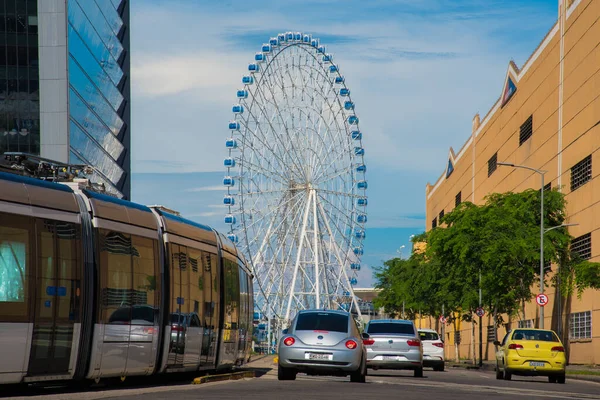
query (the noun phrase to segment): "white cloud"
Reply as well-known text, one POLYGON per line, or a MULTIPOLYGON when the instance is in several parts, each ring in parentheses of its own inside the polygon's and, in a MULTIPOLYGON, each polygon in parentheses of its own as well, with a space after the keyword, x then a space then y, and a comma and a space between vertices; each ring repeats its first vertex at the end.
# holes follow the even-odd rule
POLYGON ((215 52, 204 52, 200 54, 182 54, 168 55, 157 53, 153 54, 145 53, 134 59, 132 67, 132 73, 134 77, 136 94, 143 97, 150 97, 154 98, 167 95, 171 95, 186 91, 210 89, 219 89, 210 93, 214 94, 221 93, 228 95, 228 99, 233 99, 233 93, 221 90, 225 87, 229 87, 241 76, 242 70, 235 57, 231 57, 215 52))

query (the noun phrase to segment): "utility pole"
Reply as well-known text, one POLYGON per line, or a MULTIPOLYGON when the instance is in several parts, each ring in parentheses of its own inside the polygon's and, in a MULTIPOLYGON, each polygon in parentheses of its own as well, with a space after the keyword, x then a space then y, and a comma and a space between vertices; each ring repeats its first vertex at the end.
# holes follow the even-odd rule
MULTIPOLYGON (((483 350, 482 335, 482 318, 483 317, 479 316, 479 365, 481 368, 483 364, 482 357, 483 350)), ((479 277, 479 306, 481 309, 482 305, 482 288, 481 286, 482 282, 482 275, 481 270, 480 268, 479 277)))

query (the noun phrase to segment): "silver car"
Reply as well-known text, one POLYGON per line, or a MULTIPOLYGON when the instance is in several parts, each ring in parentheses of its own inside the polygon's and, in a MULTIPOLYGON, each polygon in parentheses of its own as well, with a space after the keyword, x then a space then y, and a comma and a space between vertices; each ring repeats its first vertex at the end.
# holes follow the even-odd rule
POLYGON ((290 325, 289 329, 284 330, 279 342, 278 355, 278 380, 294 380, 298 372, 317 375, 350 376, 352 382, 365 382, 367 373, 366 354, 358 328, 352 316, 346 312, 325 310, 304 310, 299 312, 290 325))
POLYGON ((374 369, 401 369, 414 370, 414 377, 423 377, 423 351, 422 344, 417 331, 412 321, 400 320, 372 320, 367 325, 363 334, 363 342, 367 350, 367 367, 374 369))

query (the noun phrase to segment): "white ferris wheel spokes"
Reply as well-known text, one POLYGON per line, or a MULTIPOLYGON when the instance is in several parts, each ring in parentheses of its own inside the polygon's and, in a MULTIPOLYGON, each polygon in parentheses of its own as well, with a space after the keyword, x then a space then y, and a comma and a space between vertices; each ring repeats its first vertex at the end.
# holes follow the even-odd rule
POLYGON ((256 305, 266 314, 281 320, 290 320, 298 310, 310 308, 341 309, 360 312, 352 287, 356 284, 365 230, 367 204, 364 153, 355 107, 338 67, 319 40, 305 34, 289 32, 270 38, 248 67, 249 74, 242 78, 243 88, 237 91, 238 104, 233 106, 234 119, 229 123, 230 136, 225 142, 230 155, 224 161, 227 172, 223 182, 228 190, 223 202, 229 209, 224 221, 231 225, 230 237, 250 261, 255 277, 256 305))

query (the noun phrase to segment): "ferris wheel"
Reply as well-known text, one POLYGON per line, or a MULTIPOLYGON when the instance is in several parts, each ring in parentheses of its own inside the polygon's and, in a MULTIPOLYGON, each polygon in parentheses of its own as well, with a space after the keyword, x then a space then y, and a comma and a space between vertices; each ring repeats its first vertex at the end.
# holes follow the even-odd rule
POLYGON ((361 314, 352 287, 356 285, 365 236, 367 196, 366 168, 358 117, 344 78, 333 58, 319 40, 307 34, 288 32, 271 38, 254 57, 254 61, 248 65, 248 74, 241 79, 242 86, 237 92, 237 102, 232 109, 235 118, 229 122, 230 135, 225 144, 229 153, 224 162, 227 172, 222 184, 228 188, 223 203, 229 208, 224 220, 231 228, 229 235, 252 265, 254 275, 256 304, 265 315, 288 322, 298 310, 312 308, 355 310, 361 314))

